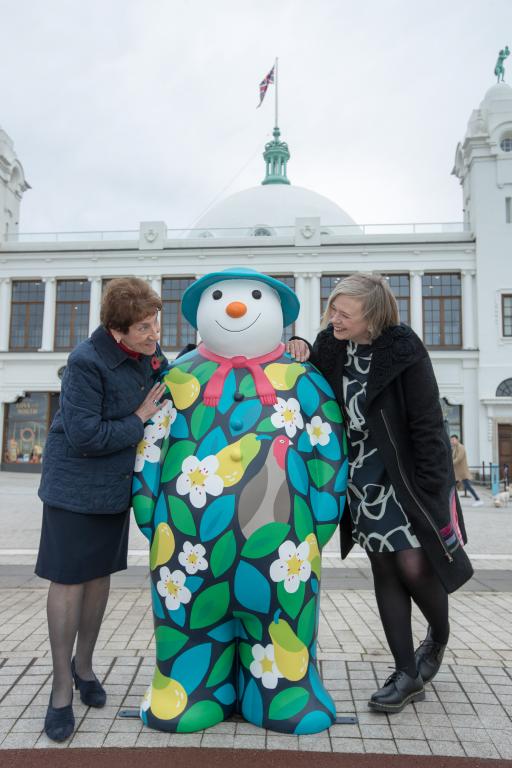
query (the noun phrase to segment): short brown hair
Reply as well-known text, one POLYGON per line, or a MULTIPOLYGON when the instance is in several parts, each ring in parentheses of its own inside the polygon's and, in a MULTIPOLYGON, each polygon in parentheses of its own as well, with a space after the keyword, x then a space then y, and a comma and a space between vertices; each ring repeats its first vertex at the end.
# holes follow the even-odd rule
POLYGON ((153 314, 162 309, 162 302, 160 298, 145 280, 133 277, 111 279, 108 283, 103 294, 100 315, 100 320, 105 327, 114 329, 126 334, 131 325, 153 314))
POLYGON ((368 333, 372 341, 378 337, 388 327, 400 324, 397 302, 385 277, 379 274, 358 272, 341 279, 330 294, 325 311, 322 318, 321 327, 326 328, 330 321, 330 312, 331 304, 338 295, 345 295, 360 300, 362 304, 363 315, 368 323, 368 333))

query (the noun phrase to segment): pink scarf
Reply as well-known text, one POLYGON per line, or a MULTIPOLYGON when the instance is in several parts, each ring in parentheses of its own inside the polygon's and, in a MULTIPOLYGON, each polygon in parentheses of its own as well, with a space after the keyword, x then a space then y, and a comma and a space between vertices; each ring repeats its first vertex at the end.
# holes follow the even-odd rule
POLYGON ((276 349, 269 353, 255 358, 247 358, 243 356, 237 356, 230 358, 221 357, 206 348, 202 342, 198 347, 198 352, 208 360, 220 363, 218 367, 209 381, 204 392, 203 401, 206 406, 217 406, 219 402, 226 377, 232 369, 244 368, 248 369, 253 378, 257 394, 262 404, 267 405, 273 405, 277 403, 277 399, 274 388, 260 365, 272 361, 283 355, 285 345, 281 342, 276 349))

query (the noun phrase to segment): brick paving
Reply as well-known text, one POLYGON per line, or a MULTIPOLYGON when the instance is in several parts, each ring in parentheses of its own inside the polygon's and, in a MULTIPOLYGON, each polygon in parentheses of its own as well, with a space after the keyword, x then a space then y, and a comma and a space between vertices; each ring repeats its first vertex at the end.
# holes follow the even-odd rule
MULTIPOLYGON (((96 651, 96 672, 107 688, 108 702, 103 710, 88 709, 75 697, 76 730, 69 742, 59 744, 49 741, 41 730, 51 688, 51 665, 45 613, 46 583, 34 577, 32 570, 37 545, 39 510, 33 494, 34 479, 19 483, 0 477, 0 496, 3 500, 0 516, 6 535, 0 546, 0 751, 7 748, 140 747, 231 747, 235 749, 275 749, 359 753, 459 756, 512 759, 512 535, 512 506, 502 514, 499 534, 489 525, 498 511, 487 505, 466 515, 475 531, 473 550, 476 577, 469 586, 451 596, 451 638, 444 665, 434 682, 427 686, 426 700, 407 707, 402 713, 391 716, 367 710, 367 699, 388 674, 392 664, 378 616, 366 559, 357 552, 341 564, 332 543, 325 558, 318 656, 324 681, 335 701, 340 715, 357 715, 357 725, 335 724, 328 732, 314 736, 288 736, 267 732, 237 718, 197 734, 172 735, 146 729, 140 720, 119 717, 120 710, 137 708, 151 677, 154 664, 153 628, 143 545, 137 531, 132 533, 129 571, 116 575, 96 651), (19 522, 15 531, 7 524, 15 518, 19 522)), ((426 630, 424 620, 416 610, 412 621, 416 641, 422 640, 426 630)))
MULTIPOLYGON (((358 716, 358 725, 334 725, 327 733, 314 736, 286 736, 265 731, 236 718, 199 734, 173 735, 147 730, 139 720, 119 718, 120 709, 137 708, 151 677, 154 664, 151 611, 146 588, 113 588, 97 647, 96 670, 108 690, 108 705, 102 710, 86 709, 76 697, 74 707, 77 724, 75 734, 64 746, 51 743, 41 731, 51 686, 51 670, 45 611, 46 588, 0 588, 0 748, 32 747, 187 746, 415 754, 459 755, 512 759, 512 592, 460 592, 450 598, 452 634, 445 664, 433 683, 427 686, 426 700, 408 707, 393 717, 367 710, 367 698, 388 673, 391 663, 371 590, 323 590, 318 654, 323 678, 337 705, 338 713, 358 716)), ((422 638, 426 629, 423 619, 414 613, 415 639, 422 638)))

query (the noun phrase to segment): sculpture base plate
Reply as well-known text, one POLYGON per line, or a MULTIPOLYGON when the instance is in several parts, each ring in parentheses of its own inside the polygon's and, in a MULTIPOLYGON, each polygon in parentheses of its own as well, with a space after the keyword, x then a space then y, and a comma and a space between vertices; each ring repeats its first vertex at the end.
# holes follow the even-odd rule
MULTIPOLYGON (((124 709, 119 711, 118 717, 125 718, 139 718, 139 709, 124 709)), ((359 719, 355 716, 337 716, 335 722, 337 724, 357 724, 359 719)))

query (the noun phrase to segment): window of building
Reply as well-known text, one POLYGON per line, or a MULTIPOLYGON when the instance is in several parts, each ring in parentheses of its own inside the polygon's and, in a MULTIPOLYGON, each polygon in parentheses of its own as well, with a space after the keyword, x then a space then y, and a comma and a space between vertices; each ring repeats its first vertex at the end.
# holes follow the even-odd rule
POLYGON ((59 280, 57 283, 56 304, 55 335, 54 350, 69 350, 73 348, 81 341, 87 338, 89 321, 90 286, 89 280, 59 280))
POLYGON ((459 438, 462 443, 463 441, 462 426, 463 423, 462 418, 462 406, 450 404, 448 400, 443 397, 440 401, 443 414, 443 418, 446 430, 449 436, 456 434, 459 438))
POLYGON ((505 215, 506 223, 512 223, 512 198, 510 197, 506 197, 505 200, 505 215))
MULTIPOLYGON (((284 283, 288 286, 295 292, 295 279, 293 275, 271 275, 276 279, 284 283)), ((295 322, 291 325, 285 327, 283 332, 282 341, 286 343, 295 333, 295 322)))
POLYGON ((13 281, 12 288, 11 318, 10 329, 10 340, 9 347, 11 351, 34 351, 40 348, 42 340, 42 331, 44 304, 44 295, 45 291, 44 283, 40 280, 13 281))
POLYGON ((400 321, 407 324, 410 324, 410 279, 409 274, 384 274, 395 297, 398 305, 400 321))
POLYGON ((512 294, 502 294, 502 332, 503 336, 508 337, 512 337, 512 294))
MULTIPOLYGON (((410 322, 410 279, 408 274, 384 274, 397 301, 401 321, 407 324, 410 322)), ((340 280, 348 275, 322 275, 321 282, 321 312, 324 312, 327 305, 327 301, 330 294, 340 280)))
POLYGON ((2 449, 2 470, 39 471, 49 426, 58 407, 59 393, 33 392, 20 399, 15 403, 9 403, 5 405, 4 439, 2 449))
POLYGON ((437 274, 425 274, 422 278, 423 310, 424 341, 426 346, 436 348, 460 348, 462 344, 461 291, 461 277, 459 273, 441 273, 437 274))
POLYGON ((512 397, 512 378, 509 378, 502 381, 497 388, 496 393, 496 397, 512 397))
POLYGON ((501 140, 500 145, 501 149, 505 152, 509 152, 512 151, 512 137, 510 136, 506 136, 501 140))
POLYGON ((340 280, 347 276, 346 274, 341 274, 337 275, 321 275, 320 288, 321 316, 323 314, 327 306, 328 298, 335 287, 340 280))
POLYGON ((162 279, 162 301, 163 305, 161 316, 161 345, 163 349, 172 350, 179 350, 190 343, 196 343, 196 330, 186 321, 181 312, 181 302, 185 289, 195 281, 193 277, 177 278, 166 277, 162 279))
POLYGON ((123 277, 127 277, 127 275, 119 275, 115 277, 102 278, 101 284, 101 288, 102 294, 103 295, 107 286, 112 280, 117 279, 123 277))

